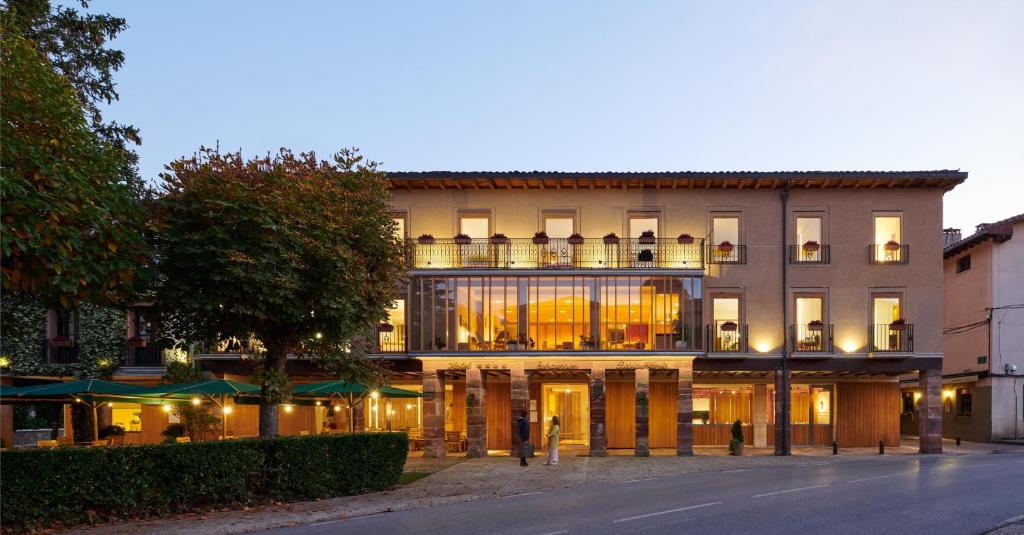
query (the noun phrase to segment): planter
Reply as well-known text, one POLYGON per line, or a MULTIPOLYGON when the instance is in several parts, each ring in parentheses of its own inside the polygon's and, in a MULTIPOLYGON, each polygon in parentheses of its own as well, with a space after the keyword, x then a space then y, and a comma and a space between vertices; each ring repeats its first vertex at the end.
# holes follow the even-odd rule
POLYGON ((503 234, 494 234, 490 239, 490 243, 494 245, 503 245, 509 243, 509 238, 503 234))
POLYGON ((387 323, 381 323, 378 328, 379 333, 390 333, 394 331, 394 325, 387 323))
POLYGON ((906 324, 904 320, 897 320, 892 322, 889 326, 891 330, 903 330, 906 328, 906 324))
POLYGON ((716 249, 720 254, 724 255, 728 255, 732 253, 734 249, 734 245, 727 241, 726 241, 717 245, 716 249))
POLYGON ((655 235, 653 231, 643 231, 638 239, 639 244, 650 245, 656 243, 656 239, 655 235))
POLYGON ((462 234, 457 234, 453 239, 454 243, 461 245, 467 245, 472 243, 472 239, 468 235, 462 234))
POLYGON ((611 233, 604 236, 603 239, 604 244, 609 245, 618 245, 620 241, 619 237, 613 233, 611 233))
POLYGON ((822 331, 823 329, 824 324, 821 322, 813 322, 813 321, 808 324, 808 330, 813 331, 822 331))
POLYGON ((816 252, 820 250, 820 243, 813 241, 809 241, 804 243, 802 247, 805 253, 812 253, 816 252))
POLYGON ((148 344, 148 340, 138 337, 133 337, 127 340, 127 345, 134 347, 146 347, 148 344))
POLYGON ((693 236, 686 234, 682 234, 677 237, 677 242, 684 245, 693 244, 694 240, 693 236))
POLYGON ((430 245, 434 244, 436 240, 432 235, 425 234, 417 238, 417 243, 421 245, 430 245))
POLYGON ((537 232, 532 239, 533 244, 538 245, 545 245, 549 243, 550 239, 546 233, 542 232, 537 232))
POLYGON ((900 250, 901 246, 898 242, 894 241, 888 241, 884 246, 884 250, 888 252, 896 252, 900 250))
POLYGON ((51 340, 51 345, 57 347, 69 347, 73 344, 70 339, 66 337, 56 337, 51 340))
POLYGON ((575 233, 569 236, 567 240, 569 244, 576 245, 580 245, 584 243, 584 239, 582 235, 575 233))
POLYGON ((738 330, 738 324, 732 321, 728 321, 720 324, 720 330, 726 332, 734 332, 738 330))

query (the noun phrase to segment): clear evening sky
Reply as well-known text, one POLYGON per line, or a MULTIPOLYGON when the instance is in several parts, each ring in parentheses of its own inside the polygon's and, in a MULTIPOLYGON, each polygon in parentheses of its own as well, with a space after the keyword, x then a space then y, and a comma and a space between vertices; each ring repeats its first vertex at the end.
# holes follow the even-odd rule
POLYGON ((142 175, 154 180, 165 163, 207 144, 255 155, 283 146, 327 155, 341 146, 356 146, 388 170, 570 170, 574 171, 751 170, 904 170, 957 168, 971 172, 967 182, 946 196, 946 225, 973 231, 974 225, 1024 213, 1024 2, 557 2, 553 1, 479 2, 137 2, 99 0, 91 8, 125 17, 131 27, 112 44, 126 52, 126 65, 117 76, 121 98, 107 116, 140 127, 144 142, 140 149, 142 175))

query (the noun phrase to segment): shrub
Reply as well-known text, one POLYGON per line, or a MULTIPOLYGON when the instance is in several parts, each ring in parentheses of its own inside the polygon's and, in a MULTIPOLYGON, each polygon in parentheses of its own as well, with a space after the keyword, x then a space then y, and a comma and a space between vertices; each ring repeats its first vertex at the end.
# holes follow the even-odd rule
POLYGON ((391 433, 289 437, 101 448, 67 448, 8 451, 0 452, 0 491, 5 527, 28 529, 55 523, 74 524, 99 520, 186 511, 276 500, 297 500, 333 497, 382 490, 397 484, 406 460, 408 441, 405 434, 391 433))
POLYGON ((98 437, 101 439, 123 436, 125 435, 125 429, 121 426, 116 424, 112 424, 103 427, 99 429, 98 433, 98 437))
POLYGON ((743 451, 743 440, 744 440, 742 428, 742 422, 738 419, 732 424, 731 431, 732 438, 729 443, 729 451, 730 455, 742 455, 743 451))
POLYGON ((165 442, 174 443, 176 438, 186 436, 187 432, 186 427, 181 423, 171 423, 161 433, 165 438, 165 442))

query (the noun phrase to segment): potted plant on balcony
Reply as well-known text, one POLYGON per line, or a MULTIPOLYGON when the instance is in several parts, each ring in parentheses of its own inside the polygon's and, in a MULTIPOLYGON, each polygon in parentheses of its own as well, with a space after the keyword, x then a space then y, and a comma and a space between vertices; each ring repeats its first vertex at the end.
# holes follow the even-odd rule
POLYGON ((813 331, 822 331, 824 325, 822 321, 818 320, 813 320, 808 323, 808 330, 813 331))
POLYGON ((726 240, 717 245, 716 249, 719 254, 723 256, 727 256, 731 254, 734 249, 734 245, 730 242, 726 240))
POLYGON ((580 335, 580 348, 584 350, 593 350, 595 347, 594 341, 592 336, 584 335, 580 335))
POLYGON ((653 230, 648 230, 642 232, 638 239, 638 243, 646 245, 655 244, 657 239, 653 230))
POLYGON ((891 253, 899 251, 901 247, 900 243, 894 240, 890 240, 884 244, 884 250, 891 253))
POLYGON ((677 238, 677 243, 685 245, 693 244, 695 240, 693 236, 687 233, 682 233, 677 238))
POLYGON ((495 233, 497 234, 492 235, 489 242, 493 245, 503 245, 509 243, 509 238, 505 234, 499 233, 495 233))
POLYGON ((389 333, 394 332, 394 325, 387 323, 380 323, 378 327, 378 332, 383 333, 389 333))
POLYGON ((732 424, 731 433, 732 437, 729 443, 729 454, 735 456, 743 456, 744 440, 741 421, 738 419, 732 424))
POLYGON ((455 235, 453 239, 454 243, 461 245, 466 245, 471 244, 472 238, 466 234, 462 233, 458 233, 460 234, 455 235))
POLYGON ((900 331, 906 329, 906 321, 902 318, 893 320, 890 324, 890 329, 900 331))
POLYGON ((580 233, 574 233, 569 236, 567 240, 569 244, 576 245, 580 245, 584 243, 584 238, 580 233))
POLYGON ((550 239, 545 231, 541 231, 535 233, 531 241, 536 245, 545 245, 549 243, 550 239))
POLYGON ((434 244, 436 240, 432 235, 428 234, 423 234, 417 238, 417 243, 421 245, 430 245, 434 244))
POLYGON ((135 335, 127 340, 127 344, 132 347, 147 347, 148 340, 137 335, 135 335))
POLYGON ((720 330, 724 332, 734 332, 738 330, 738 324, 733 321, 726 321, 720 325, 720 330))
POLYGON ((65 335, 56 335, 51 340, 51 345, 58 347, 71 347, 71 341, 69 337, 65 335))
POLYGON ((621 239, 614 233, 609 233, 604 236, 603 239, 604 244, 609 245, 618 245, 621 239))
POLYGON ((816 252, 820 250, 820 245, 817 241, 809 240, 802 245, 802 249, 804 253, 811 254, 816 252))

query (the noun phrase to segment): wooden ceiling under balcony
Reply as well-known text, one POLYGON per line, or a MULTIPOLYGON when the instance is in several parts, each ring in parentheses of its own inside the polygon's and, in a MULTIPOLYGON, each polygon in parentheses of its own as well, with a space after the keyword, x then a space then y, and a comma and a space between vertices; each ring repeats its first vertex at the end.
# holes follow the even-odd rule
POLYGON ((539 171, 483 172, 462 171, 390 172, 388 176, 393 189, 416 190, 467 190, 492 189, 497 190, 598 189, 735 189, 828 188, 850 189, 867 188, 939 188, 947 192, 965 180, 969 173, 956 170, 937 170, 933 171, 873 171, 725 172, 546 172, 539 171))

